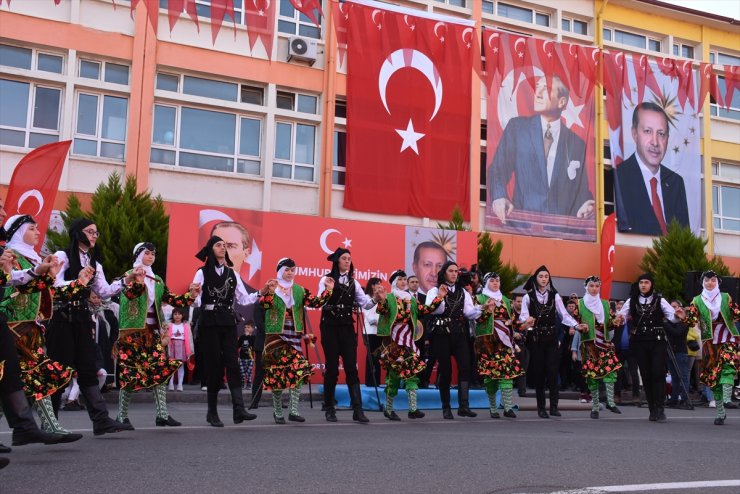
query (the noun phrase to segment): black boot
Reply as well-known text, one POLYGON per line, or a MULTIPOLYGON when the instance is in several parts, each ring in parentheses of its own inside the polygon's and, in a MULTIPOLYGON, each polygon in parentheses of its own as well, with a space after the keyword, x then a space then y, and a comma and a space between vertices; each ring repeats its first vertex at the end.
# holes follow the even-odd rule
POLYGON ((218 415, 217 408, 218 394, 218 390, 214 391, 208 390, 207 393, 207 415, 206 419, 209 424, 214 427, 224 427, 223 423, 220 419, 218 415))
POLYGON ((257 409, 262 396, 262 388, 261 386, 255 390, 254 386, 252 392, 252 397, 248 409, 257 409))
POLYGON ((455 418, 454 417, 449 406, 445 406, 443 405, 442 409, 443 415, 443 419, 451 420, 455 418))
POLYGON ((0 457, 0 469, 4 468, 5 467, 10 463, 9 459, 4 457, 0 457))
POLYGON ((94 435, 102 435, 108 433, 115 433, 134 430, 131 425, 122 423, 109 417, 106 404, 97 385, 80 387, 81 393, 85 399, 89 416, 93 424, 93 431, 94 435))
POLYGON ((5 444, 0 443, 0 453, 9 453, 13 450, 9 447, 4 445, 5 444))
POLYGON ((360 387, 359 383, 348 386, 351 400, 351 404, 353 411, 353 420, 362 423, 368 423, 369 419, 365 415, 362 408, 362 399, 361 394, 360 387))
POLYGON ((472 411, 469 406, 469 382, 465 381, 460 381, 458 388, 458 397, 459 407, 457 412, 458 416, 465 417, 476 417, 478 414, 472 411))
POLYGON ((13 430, 12 437, 12 446, 19 446, 33 443, 56 444, 60 442, 64 439, 64 435, 60 434, 51 434, 40 430, 35 421, 27 399, 22 389, 6 395, 2 396, 2 404, 8 423, 13 430))
POLYGON ((233 420, 235 424, 239 424, 246 420, 253 420, 257 418, 256 415, 246 411, 244 404, 241 386, 235 386, 230 388, 233 410, 233 420))

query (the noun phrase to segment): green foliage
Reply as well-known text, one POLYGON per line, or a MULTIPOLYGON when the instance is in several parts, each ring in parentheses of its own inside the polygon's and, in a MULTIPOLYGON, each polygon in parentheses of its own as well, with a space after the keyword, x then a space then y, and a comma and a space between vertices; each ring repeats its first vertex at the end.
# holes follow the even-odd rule
POLYGON ((653 240, 653 246, 645 252, 639 267, 645 272, 653 273, 656 288, 666 299, 682 299, 685 273, 689 271, 703 271, 712 269, 721 276, 730 275, 730 270, 719 255, 710 260, 705 254, 706 240, 696 237, 691 231, 689 227, 683 227, 675 219, 668 227, 668 233, 653 240))
POLYGON ((121 174, 113 173, 109 177, 107 182, 99 185, 92 198, 91 211, 84 211, 81 207, 79 199, 72 194, 69 199, 66 210, 62 213, 65 229, 64 233, 49 232, 49 246, 52 251, 66 249, 69 244, 69 238, 66 230, 73 221, 82 216, 88 217, 95 223, 101 234, 96 245, 98 256, 104 267, 109 280, 120 275, 132 268, 134 245, 145 240, 154 243, 157 248, 157 255, 153 270, 162 277, 166 271, 166 264, 169 218, 165 212, 161 196, 153 197, 150 192, 138 193, 136 179, 132 176, 128 176, 123 184, 121 174))
POLYGON ((437 228, 448 230, 463 231, 470 231, 470 228, 465 225, 464 217, 460 207, 456 205, 451 214, 451 219, 447 224, 437 223, 437 228))
POLYGON ((489 272, 495 272, 499 274, 501 281, 501 292, 509 296, 516 287, 522 284, 528 276, 520 274, 516 266, 509 263, 504 264, 501 259, 501 254, 503 247, 503 243, 500 239, 494 243, 490 235, 486 232, 480 232, 478 235, 478 271, 484 275, 489 272))

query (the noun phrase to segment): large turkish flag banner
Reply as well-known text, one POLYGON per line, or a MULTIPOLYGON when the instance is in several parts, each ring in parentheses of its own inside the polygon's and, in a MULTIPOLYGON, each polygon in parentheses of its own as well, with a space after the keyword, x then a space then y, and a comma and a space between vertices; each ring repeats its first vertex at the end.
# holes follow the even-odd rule
POLYGON ((478 39, 472 25, 458 23, 456 19, 429 15, 425 17, 416 16, 408 9, 386 10, 387 4, 365 2, 344 4, 348 17, 347 134, 347 173, 344 206, 350 209, 378 213, 447 219, 455 206, 459 206, 467 219, 469 215, 469 190, 471 99, 471 76, 474 46, 478 39))

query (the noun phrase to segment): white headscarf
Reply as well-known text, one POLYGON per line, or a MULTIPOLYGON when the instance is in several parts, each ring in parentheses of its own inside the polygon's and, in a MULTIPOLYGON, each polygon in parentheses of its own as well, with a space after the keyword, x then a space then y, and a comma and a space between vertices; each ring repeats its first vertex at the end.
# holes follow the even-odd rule
POLYGON ((410 300, 412 296, 410 293, 404 290, 400 290, 397 286, 397 283, 400 277, 396 277, 391 284, 391 286, 393 295, 398 299, 406 300, 410 300))
POLYGON ((604 324, 605 316, 601 299, 599 294, 594 296, 589 294, 587 289, 583 297, 583 301, 586 308, 594 314, 596 321, 600 324, 604 324))
MULTIPOLYGON (((151 266, 143 265, 143 256, 147 249, 143 249, 138 255, 133 265, 134 269, 140 266, 144 269, 146 275, 144 282, 147 289, 147 294, 150 307, 154 303, 155 295, 155 276, 151 266)), ((135 246, 134 253, 142 246, 144 245, 144 241, 135 246)))
MULTIPOLYGON (((26 258, 30 260, 35 267, 43 261, 32 245, 26 243, 23 238, 27 230, 32 223, 25 223, 15 232, 11 238, 7 239, 6 248, 11 249, 16 251, 26 258)), ((7 231, 23 215, 13 215, 5 222, 4 229, 7 231)))
POLYGON ((284 290, 277 290, 276 294, 282 299, 286 306, 286 308, 290 308, 294 305, 292 289, 294 282, 292 281, 286 281, 283 277, 284 273, 289 266, 283 266, 278 270, 277 275, 277 281, 279 285, 284 290))
POLYGON ((707 278, 703 278, 702 283, 703 289, 701 295, 702 299, 709 310, 713 321, 719 314, 721 307, 721 302, 722 298, 720 292, 719 283, 711 290, 707 290, 704 286, 704 280, 707 278))
POLYGON ((498 278, 489 273, 485 277, 483 281, 483 287, 481 293, 486 296, 495 301, 498 305, 502 300, 503 296, 500 290, 493 291, 488 288, 488 282, 492 279, 498 278))

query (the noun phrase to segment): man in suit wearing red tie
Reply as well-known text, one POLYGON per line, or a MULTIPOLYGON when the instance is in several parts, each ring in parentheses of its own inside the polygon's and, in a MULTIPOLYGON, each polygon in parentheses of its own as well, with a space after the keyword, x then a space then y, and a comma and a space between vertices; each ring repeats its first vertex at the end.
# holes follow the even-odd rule
POLYGON ((617 167, 616 198, 617 215, 619 230, 648 235, 663 235, 667 233, 667 226, 674 218, 683 226, 689 226, 689 218, 685 188, 682 177, 661 164, 667 150, 669 135, 669 122, 665 111, 655 103, 643 102, 636 107, 632 119, 632 136, 636 145, 636 152, 617 167))

